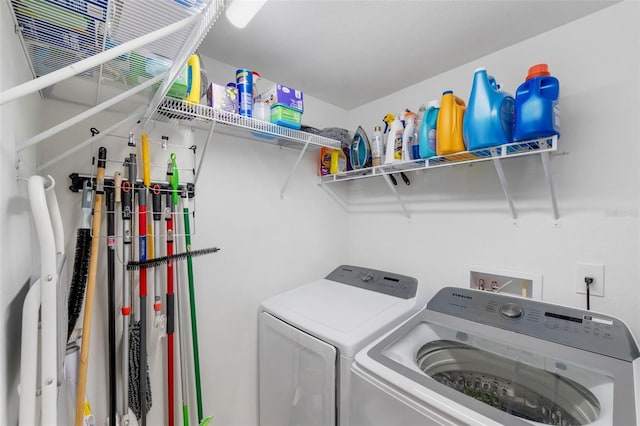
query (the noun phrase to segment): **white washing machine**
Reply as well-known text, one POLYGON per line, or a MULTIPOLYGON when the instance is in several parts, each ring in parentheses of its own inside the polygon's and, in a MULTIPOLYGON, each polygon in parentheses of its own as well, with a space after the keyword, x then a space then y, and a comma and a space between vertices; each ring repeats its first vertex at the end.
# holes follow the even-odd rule
POLYGON ((562 425, 623 426, 640 425, 640 354, 637 342, 626 325, 617 318, 593 312, 478 290, 447 287, 438 292, 429 302, 425 310, 357 354, 352 370, 352 426, 474 425, 562 425))
POLYGON ((416 279, 403 275, 343 264, 326 277, 267 299, 262 303, 259 314, 259 420, 261 426, 315 426, 348 425, 350 402, 349 398, 350 368, 356 353, 370 343, 424 308, 426 299, 416 279))

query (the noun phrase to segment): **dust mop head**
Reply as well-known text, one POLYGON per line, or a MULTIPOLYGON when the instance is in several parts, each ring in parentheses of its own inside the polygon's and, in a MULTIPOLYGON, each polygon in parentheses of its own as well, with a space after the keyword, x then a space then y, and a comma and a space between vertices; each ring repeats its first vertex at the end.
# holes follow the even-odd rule
MULTIPOLYGON (((138 321, 130 325, 129 331, 129 393, 129 406, 137 418, 141 418, 140 390, 138 386, 141 369, 139 362, 139 356, 141 345, 141 335, 140 322, 138 321)), ((146 373, 147 390, 146 393, 145 415, 147 415, 152 405, 152 401, 151 388, 148 365, 144 366, 146 373)))

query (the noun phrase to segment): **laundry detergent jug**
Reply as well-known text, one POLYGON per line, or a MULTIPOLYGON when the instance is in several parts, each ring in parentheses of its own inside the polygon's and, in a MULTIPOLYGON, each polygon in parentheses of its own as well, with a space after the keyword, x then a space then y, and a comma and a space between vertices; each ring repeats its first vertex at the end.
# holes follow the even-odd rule
POLYGON ((437 120, 440 107, 440 100, 433 100, 428 103, 423 115, 423 117, 420 129, 419 144, 419 157, 424 159, 432 157, 436 155, 436 147, 437 141, 436 136, 437 120))
POLYGON ((452 91, 445 91, 442 96, 440 110, 437 117, 436 140, 436 151, 439 156, 465 151, 463 135, 463 121, 466 104, 462 99, 454 95, 452 91))
POLYGON ((525 82, 518 87, 515 99, 515 116, 514 141, 520 141, 560 134, 560 124, 558 100, 559 96, 559 83, 558 79, 550 75, 547 64, 538 64, 530 68, 525 82))
POLYGON ((485 68, 478 68, 474 73, 474 78, 470 96, 465 113, 463 129, 464 139, 468 150, 475 150, 504 144, 512 142, 514 119, 514 98, 508 93, 498 90, 499 86, 493 77, 489 76, 485 68))

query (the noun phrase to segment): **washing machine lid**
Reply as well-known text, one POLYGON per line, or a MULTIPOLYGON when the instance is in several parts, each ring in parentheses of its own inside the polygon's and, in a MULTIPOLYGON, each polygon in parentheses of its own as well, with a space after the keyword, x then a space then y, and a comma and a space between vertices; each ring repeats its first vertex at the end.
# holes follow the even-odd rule
POLYGON ((400 323, 422 308, 418 303, 418 283, 415 278, 393 273, 349 265, 341 265, 324 278, 285 292, 263 301, 261 310, 268 312, 285 322, 336 346, 342 356, 351 357, 371 341, 400 323))
POLYGON ((636 400, 640 397, 634 381, 640 359, 640 351, 627 326, 616 318, 587 311, 488 292, 450 287, 441 290, 428 303, 427 308, 385 337, 356 356, 356 366, 421 401, 435 401, 467 419, 476 417, 476 424, 499 424, 517 425, 534 424, 589 425, 634 424, 636 400))

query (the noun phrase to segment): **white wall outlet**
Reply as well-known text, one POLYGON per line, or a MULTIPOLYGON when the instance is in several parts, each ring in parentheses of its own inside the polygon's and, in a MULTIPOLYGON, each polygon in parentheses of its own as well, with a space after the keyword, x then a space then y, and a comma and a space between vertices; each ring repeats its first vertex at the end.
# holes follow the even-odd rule
POLYGON ((599 264, 583 263, 579 262, 576 266, 575 279, 576 293, 581 294, 586 294, 586 288, 585 277, 593 277, 593 282, 590 286, 590 295, 595 296, 604 297, 604 264, 599 264))

